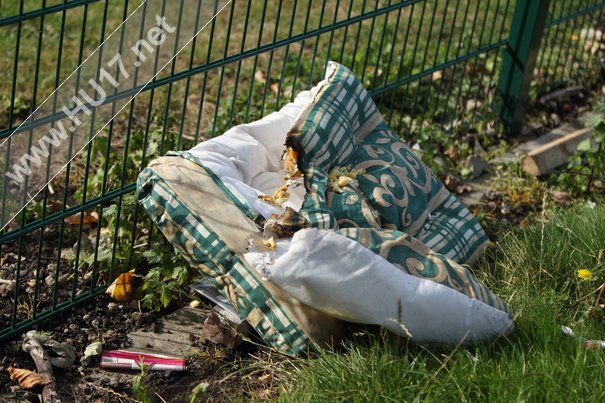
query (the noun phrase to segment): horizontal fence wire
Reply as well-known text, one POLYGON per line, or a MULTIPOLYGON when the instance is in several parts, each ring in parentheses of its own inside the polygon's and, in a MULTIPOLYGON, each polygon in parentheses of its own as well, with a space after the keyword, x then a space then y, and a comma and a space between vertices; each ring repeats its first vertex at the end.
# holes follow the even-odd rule
MULTIPOLYGON (((76 158, 74 158, 0 235, 0 278, 14 287, 0 298, 0 340, 13 336, 35 323, 98 295, 120 272, 148 266, 144 252, 165 246, 162 237, 138 207, 134 193, 136 176, 150 160, 169 151, 188 148, 235 125, 256 120, 291 102, 296 94, 315 85, 324 75, 328 60, 338 61, 352 70, 371 93, 390 126, 410 141, 439 132, 454 136, 491 131, 498 120, 493 110, 502 50, 506 46, 516 0, 457 1, 451 0, 282 0, 278 1, 234 0, 148 84, 114 94, 105 101, 110 104, 142 90, 76 158)), ((40 1, 37 8, 24 1, 0 5, 0 49, 6 57, 0 58, 0 137, 31 136, 32 131, 66 118, 59 110, 38 117, 17 128, 140 4, 141 0, 71 1, 40 1)), ((543 83, 552 84, 560 77, 571 77, 574 72, 564 61, 575 59, 595 63, 584 50, 596 33, 581 30, 599 26, 603 4, 589 1, 552 2, 538 68, 549 73, 543 83), (561 37, 573 38, 574 33, 579 39, 559 47, 561 37)), ((45 171, 33 173, 50 180, 45 171)))

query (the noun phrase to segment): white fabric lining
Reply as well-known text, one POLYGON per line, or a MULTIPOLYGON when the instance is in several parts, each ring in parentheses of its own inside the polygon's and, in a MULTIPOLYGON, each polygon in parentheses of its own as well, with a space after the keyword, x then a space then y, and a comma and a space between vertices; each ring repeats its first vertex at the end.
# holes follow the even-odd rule
POLYGON ((268 218, 273 214, 282 214, 285 207, 290 207, 297 211, 301 208, 306 193, 303 186, 289 187, 290 199, 280 206, 271 205, 259 199, 259 195, 273 195, 276 189, 283 185, 285 176, 281 160, 285 148, 284 143, 289 130, 306 105, 310 104, 317 90, 317 86, 314 90, 301 92, 292 103, 285 105, 280 111, 272 113, 260 120, 247 124, 236 126, 221 135, 198 144, 189 151, 199 162, 223 180, 230 189, 244 198, 248 204, 264 217, 268 218))
POLYGON ((276 253, 249 252, 243 256, 260 274, 300 301, 329 315, 350 322, 381 325, 399 335, 409 337, 416 342, 453 343, 476 341, 510 333, 515 326, 508 314, 441 284, 407 274, 360 244, 332 231, 313 229, 304 229, 295 233, 292 240, 279 240, 276 253))

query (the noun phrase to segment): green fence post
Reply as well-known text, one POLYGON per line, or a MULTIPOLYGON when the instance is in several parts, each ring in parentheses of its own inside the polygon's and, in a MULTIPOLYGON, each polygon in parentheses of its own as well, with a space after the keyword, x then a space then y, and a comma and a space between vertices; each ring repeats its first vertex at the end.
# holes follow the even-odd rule
POLYGON ((529 92, 533 71, 546 21, 550 0, 517 0, 509 35, 509 45, 504 49, 503 62, 499 83, 499 98, 497 106, 497 110, 508 134, 513 137, 520 134, 526 109, 529 101, 529 92))

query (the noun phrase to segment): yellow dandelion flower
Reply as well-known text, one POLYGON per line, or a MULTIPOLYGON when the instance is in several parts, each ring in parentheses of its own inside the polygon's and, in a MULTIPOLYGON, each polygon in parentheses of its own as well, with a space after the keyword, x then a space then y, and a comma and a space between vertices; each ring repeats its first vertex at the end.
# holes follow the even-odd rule
POLYGON ((578 269, 577 272, 578 277, 583 280, 589 280, 592 278, 592 274, 590 270, 586 269, 582 268, 584 269, 578 269))

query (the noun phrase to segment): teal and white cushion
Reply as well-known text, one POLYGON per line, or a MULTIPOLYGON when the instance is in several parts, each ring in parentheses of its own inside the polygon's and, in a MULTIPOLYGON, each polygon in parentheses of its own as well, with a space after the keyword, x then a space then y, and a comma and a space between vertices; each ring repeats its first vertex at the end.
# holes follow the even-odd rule
POLYGON ((506 304, 473 276, 463 264, 470 264, 482 253, 488 238, 472 214, 452 196, 406 144, 388 128, 367 91, 347 68, 330 62, 325 79, 311 90, 301 93, 294 102, 259 121, 237 127, 190 150, 158 159, 142 172, 138 182, 139 200, 165 235, 193 265, 203 271, 272 347, 295 356, 310 346, 336 342, 344 333, 344 321, 382 325, 418 341, 455 342, 492 337, 512 331, 513 323, 506 304), (298 167, 304 178, 286 181, 283 166, 284 144, 296 152, 298 167), (269 203, 264 200, 285 184, 290 197, 283 203, 269 203), (277 251, 269 250, 262 243, 269 226, 279 236, 277 251))

